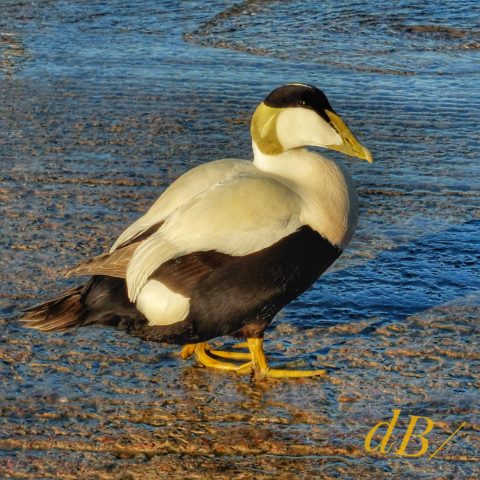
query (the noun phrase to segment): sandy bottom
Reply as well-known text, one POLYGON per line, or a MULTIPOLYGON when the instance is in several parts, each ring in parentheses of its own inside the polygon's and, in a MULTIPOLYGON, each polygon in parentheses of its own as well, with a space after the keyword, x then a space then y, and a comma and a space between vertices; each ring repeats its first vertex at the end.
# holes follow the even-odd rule
MULTIPOLYGON (((255 382, 248 378, 210 371, 178 358, 178 349, 142 343, 108 330, 94 329, 44 338, 6 325, 2 339, 0 379, 5 390, 0 403, 0 473, 3 478, 281 478, 395 478, 408 475, 418 478, 474 478, 478 472, 478 395, 471 393, 479 388, 478 307, 452 307, 433 310, 428 315, 411 318, 402 325, 391 325, 368 331, 368 324, 312 329, 302 332, 284 323, 271 333, 267 346, 274 360, 301 359, 288 365, 301 368, 307 365, 328 368, 328 378, 255 382), (398 447, 411 415, 429 416, 434 424, 425 458, 403 458, 394 454, 368 454, 363 447, 366 434, 378 422, 392 417, 391 409, 401 409, 401 416, 392 438, 398 447), (432 460, 426 459, 465 421, 463 428, 432 460)), ((414 453, 421 448, 417 438, 412 440, 406 452, 414 453)), ((379 435, 372 445, 378 445, 379 435)))

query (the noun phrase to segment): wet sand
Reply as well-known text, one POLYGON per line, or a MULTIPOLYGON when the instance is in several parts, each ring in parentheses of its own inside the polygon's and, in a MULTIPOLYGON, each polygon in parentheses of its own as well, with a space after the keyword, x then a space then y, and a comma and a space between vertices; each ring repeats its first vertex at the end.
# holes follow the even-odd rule
MULTIPOLYGON (((174 4, 153 2, 81 5, 40 1, 33 4, 7 0, 0 23, 0 136, 2 237, 0 313, 0 478, 60 479, 253 478, 471 479, 480 477, 479 413, 480 221, 479 144, 475 134, 479 121, 477 47, 479 27, 469 24, 469 3, 457 11, 449 2, 440 13, 420 12, 407 5, 382 18, 376 5, 319 8, 316 2, 247 2, 226 8, 223 2, 174 4), (231 156, 250 158, 248 123, 255 104, 276 85, 296 79, 322 86, 334 105, 378 160, 373 166, 346 160, 358 183, 362 208, 359 228, 351 248, 315 287, 287 308, 268 331, 266 347, 271 360, 300 368, 327 368, 328 378, 262 382, 199 368, 193 360, 181 361, 178 348, 137 341, 119 332, 97 328, 47 335, 22 329, 15 320, 22 308, 44 299, 79 281, 60 277, 65 268, 108 249, 122 229, 146 210, 162 189, 187 168, 207 160, 231 156), (434 422, 427 454, 418 459, 395 455, 411 415, 426 416, 434 422), (377 422, 390 419, 394 408, 402 411, 392 439, 396 446, 387 454, 365 452, 365 436, 377 422), (464 422, 462 429, 433 459, 427 458, 464 422), (344 47, 353 27, 360 33, 355 48, 344 47), (330 22, 316 32, 322 15, 330 22), (302 42, 291 42, 302 28, 302 42)), ((408 452, 419 451, 420 442, 412 438, 408 452)))

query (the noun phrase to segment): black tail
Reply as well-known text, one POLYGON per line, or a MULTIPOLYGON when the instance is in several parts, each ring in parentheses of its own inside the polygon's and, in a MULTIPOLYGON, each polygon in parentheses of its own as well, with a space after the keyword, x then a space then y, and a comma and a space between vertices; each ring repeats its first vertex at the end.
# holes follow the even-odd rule
POLYGON ((87 325, 98 324, 108 325, 127 330, 136 328, 147 323, 143 316, 128 299, 125 280, 118 278, 102 276, 94 276, 83 286, 75 287, 48 301, 27 309, 24 316, 19 320, 27 327, 45 331, 62 331, 87 325))
POLYGON ((82 302, 82 296, 83 286, 79 286, 68 290, 62 294, 46 302, 34 306, 26 310, 24 316, 20 319, 27 327, 45 331, 61 331, 81 326, 84 322, 88 314, 88 309, 82 302))

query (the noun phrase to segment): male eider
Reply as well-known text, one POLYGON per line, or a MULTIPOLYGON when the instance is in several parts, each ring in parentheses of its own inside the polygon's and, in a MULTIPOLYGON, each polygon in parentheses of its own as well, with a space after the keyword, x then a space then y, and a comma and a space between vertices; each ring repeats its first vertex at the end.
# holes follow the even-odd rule
POLYGON ((45 331, 58 331, 95 324, 114 326, 142 339, 183 345, 182 358, 194 353, 199 363, 205 366, 242 373, 253 373, 258 377, 298 377, 324 374, 324 370, 300 371, 269 368, 263 349, 263 335, 266 328, 281 309, 307 289, 339 256, 351 240, 357 221, 357 197, 352 180, 342 165, 304 147, 313 146, 335 150, 372 162, 372 157, 368 149, 362 146, 331 106, 323 92, 311 85, 289 84, 273 90, 256 109, 251 125, 254 160, 225 159, 203 164, 184 174, 165 191, 145 214, 122 233, 109 252, 74 267, 68 274, 92 276, 85 285, 73 288, 53 299, 29 309, 22 320, 26 326, 45 331), (225 334, 246 339, 249 353, 214 351, 208 346, 207 341, 225 334), (224 358, 246 360, 241 365, 224 358))

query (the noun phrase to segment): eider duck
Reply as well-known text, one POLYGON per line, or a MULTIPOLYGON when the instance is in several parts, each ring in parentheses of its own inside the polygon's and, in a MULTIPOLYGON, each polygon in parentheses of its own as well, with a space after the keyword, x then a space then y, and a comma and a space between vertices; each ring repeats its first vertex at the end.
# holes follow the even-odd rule
POLYGON ((299 377, 325 374, 325 370, 294 370, 269 368, 263 349, 264 331, 280 310, 306 290, 339 256, 351 240, 357 221, 357 196, 351 177, 340 163, 305 148, 311 146, 334 150, 372 162, 370 151, 360 143, 333 109, 324 93, 316 87, 295 83, 274 89, 255 110, 251 124, 253 160, 225 159, 205 163, 187 172, 170 185, 146 213, 123 232, 108 252, 72 268, 68 274, 92 276, 84 285, 69 289, 61 295, 27 310, 22 320, 25 326, 44 331, 59 331, 96 324, 114 326, 144 340, 184 345, 181 354, 184 359, 193 354, 201 365, 259 377, 299 377), (233 352, 212 350, 206 341, 225 335, 245 339, 249 352, 233 352))

